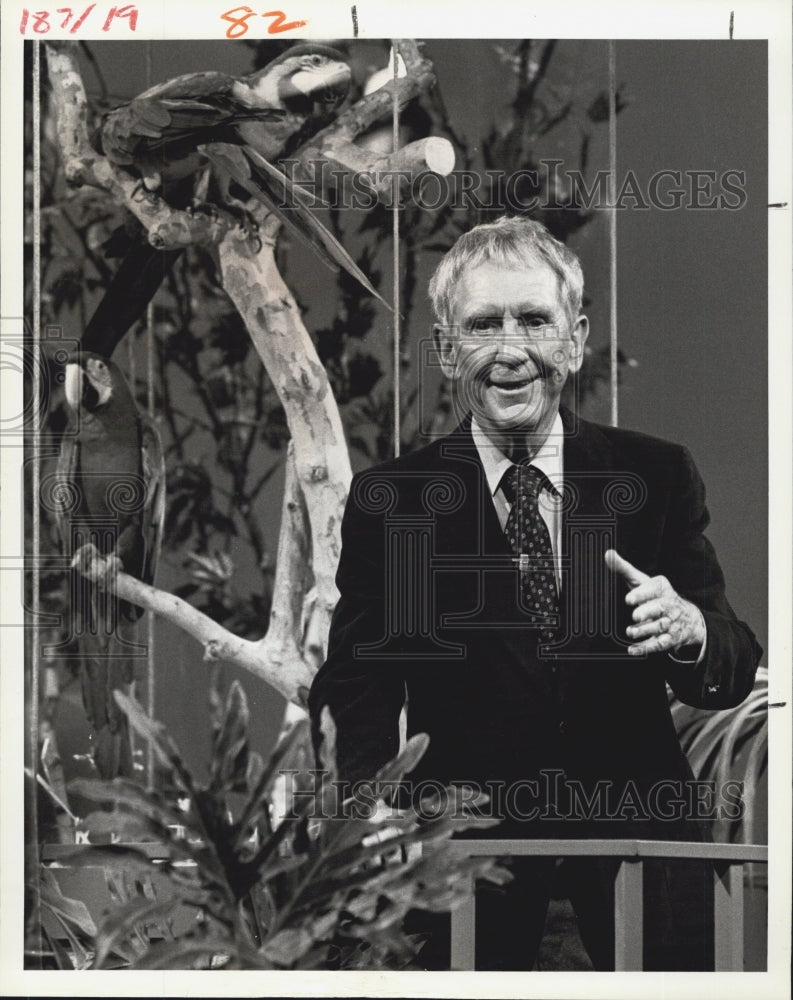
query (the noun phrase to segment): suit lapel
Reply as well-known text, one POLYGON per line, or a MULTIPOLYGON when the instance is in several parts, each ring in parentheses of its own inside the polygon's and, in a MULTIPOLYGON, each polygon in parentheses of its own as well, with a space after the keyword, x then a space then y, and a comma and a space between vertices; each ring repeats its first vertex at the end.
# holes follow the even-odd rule
POLYGON ((453 433, 441 441, 441 456, 443 467, 451 470, 461 480, 465 493, 463 504, 455 518, 455 534, 459 533, 458 545, 465 539, 470 539, 472 543, 471 552, 480 555, 507 556, 511 554, 508 542, 501 527, 479 455, 471 433, 470 415, 453 433))
POLYGON ((563 407, 561 413, 565 435, 564 442, 563 472, 566 495, 563 508, 562 552, 563 560, 571 557, 571 541, 574 536, 576 525, 596 522, 609 515, 606 503, 607 491, 613 472, 613 454, 609 441, 597 427, 582 420, 563 407))
POLYGON ((624 587, 606 568, 604 558, 607 548, 616 548, 622 552, 633 552, 632 534, 639 528, 637 519, 620 516, 621 500, 631 488, 630 474, 620 468, 610 441, 601 429, 561 409, 565 432, 564 470, 565 496, 562 537, 563 593, 562 606, 563 643, 555 652, 561 659, 611 659, 626 656, 627 641, 624 637, 627 615, 623 599, 624 587))
POLYGON ((444 575, 439 605, 443 610, 445 624, 453 628, 474 628, 478 636, 496 644, 507 640, 511 632, 525 629, 525 619, 518 610, 516 573, 511 549, 499 521, 480 458, 472 437, 469 418, 455 432, 441 441, 439 468, 457 478, 464 492, 463 503, 451 515, 438 517, 435 552, 442 558, 451 557, 451 572, 444 575))

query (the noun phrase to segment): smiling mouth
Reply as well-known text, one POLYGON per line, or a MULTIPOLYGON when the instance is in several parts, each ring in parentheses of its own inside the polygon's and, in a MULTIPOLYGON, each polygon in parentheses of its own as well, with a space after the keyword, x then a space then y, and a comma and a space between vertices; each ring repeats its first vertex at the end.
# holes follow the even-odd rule
POLYGON ((516 391, 526 388, 539 377, 537 375, 520 379, 504 379, 488 377, 485 381, 488 388, 492 387, 504 391, 516 391))

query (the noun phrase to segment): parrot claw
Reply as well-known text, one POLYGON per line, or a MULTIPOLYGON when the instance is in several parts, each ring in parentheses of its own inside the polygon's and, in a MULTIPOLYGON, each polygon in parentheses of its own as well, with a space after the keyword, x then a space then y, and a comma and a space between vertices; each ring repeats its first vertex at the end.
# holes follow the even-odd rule
POLYGON ((120 559, 114 553, 103 557, 93 543, 87 543, 79 548, 72 559, 71 566, 89 580, 101 586, 108 587, 112 581, 124 569, 120 559))
POLYGON ((131 199, 134 203, 141 204, 145 203, 154 206, 158 205, 158 196, 155 189, 149 188, 144 180, 139 180, 132 191, 131 199))
POLYGON ((249 211, 237 204, 233 204, 228 201, 224 204, 224 208, 230 215, 236 219, 237 226, 245 239, 251 240, 254 244, 256 253, 260 253, 262 246, 262 241, 259 235, 260 226, 249 211))
POLYGON ((251 240, 255 248, 255 253, 259 253, 262 248, 262 241, 259 235, 259 225, 251 215, 246 211, 242 209, 242 215, 238 221, 238 225, 245 238, 251 240))
POLYGON ((161 172, 154 171, 153 173, 143 175, 143 184, 147 191, 154 193, 161 190, 163 181, 161 172))
POLYGON ((218 207, 210 202, 203 202, 195 205, 189 205, 186 209, 187 213, 192 216, 199 214, 203 214, 208 216, 213 221, 217 220, 219 216, 218 207))
POLYGON ((236 219, 238 227, 247 234, 254 236, 258 233, 259 226, 250 212, 239 204, 228 201, 223 205, 225 210, 236 219))

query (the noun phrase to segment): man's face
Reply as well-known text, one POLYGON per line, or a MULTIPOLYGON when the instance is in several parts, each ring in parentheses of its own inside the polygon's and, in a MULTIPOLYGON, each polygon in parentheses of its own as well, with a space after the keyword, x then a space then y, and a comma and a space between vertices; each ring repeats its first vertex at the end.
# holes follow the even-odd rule
POLYGON ((483 429, 497 437, 526 434, 546 435, 558 410, 560 396, 568 374, 580 369, 589 321, 582 315, 571 324, 561 294, 559 280, 551 268, 542 262, 524 266, 505 266, 487 262, 463 269, 452 297, 450 327, 437 327, 436 338, 445 375, 455 380, 461 403, 472 412, 483 429))

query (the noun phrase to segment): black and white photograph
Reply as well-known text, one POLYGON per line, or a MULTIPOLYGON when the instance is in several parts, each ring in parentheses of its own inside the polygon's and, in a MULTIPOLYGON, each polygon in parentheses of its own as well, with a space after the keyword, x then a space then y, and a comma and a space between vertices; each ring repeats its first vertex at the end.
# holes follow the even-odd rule
POLYGON ((556 7, 303 3, 280 11, 231 1, 102 3, 36 10, 17 1, 3 6, 1 491, 2 905, 0 980, 5 995, 597 997, 790 996, 791 574, 791 31, 785 3, 556 7))

